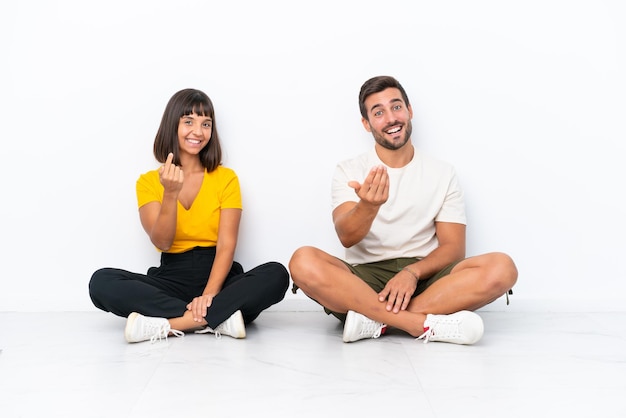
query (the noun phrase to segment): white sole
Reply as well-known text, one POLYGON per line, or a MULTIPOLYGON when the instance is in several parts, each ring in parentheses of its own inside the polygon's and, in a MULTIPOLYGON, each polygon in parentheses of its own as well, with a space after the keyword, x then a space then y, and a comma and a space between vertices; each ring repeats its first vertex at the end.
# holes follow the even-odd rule
POLYGON ((133 326, 134 322, 139 315, 137 312, 132 312, 128 317, 126 323, 124 334, 125 338, 127 342, 132 343, 137 342, 131 340, 130 332, 133 326))

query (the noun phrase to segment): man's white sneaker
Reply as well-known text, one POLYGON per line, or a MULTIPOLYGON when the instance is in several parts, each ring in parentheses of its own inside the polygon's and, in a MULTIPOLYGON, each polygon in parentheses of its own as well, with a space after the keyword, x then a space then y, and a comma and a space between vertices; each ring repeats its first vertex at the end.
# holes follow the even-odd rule
POLYGON ((386 330, 386 325, 368 318, 365 316, 354 311, 348 310, 343 331, 343 341, 347 343, 369 338, 379 338, 386 330))
POLYGON ((170 325, 167 319, 163 318, 149 317, 144 316, 136 312, 133 312, 128 316, 125 328, 125 339, 130 343, 140 342, 149 340, 153 343, 158 340, 166 339, 170 333, 178 337, 184 336, 184 333, 178 330, 171 329, 170 325))
POLYGON ((478 341, 482 337, 484 330, 483 322, 480 316, 473 312, 469 311, 461 311, 447 315, 438 315, 428 314, 424 324, 424 333, 416 339, 424 339, 424 343, 431 341, 447 342, 457 344, 473 344, 478 341))
POLYGON ((218 339, 223 335, 229 336, 235 338, 246 338, 246 333, 245 326, 242 314, 240 309, 233 314, 225 321, 219 325, 214 329, 207 327, 201 330, 196 331, 194 332, 200 334, 207 333, 211 333, 215 334, 218 339))

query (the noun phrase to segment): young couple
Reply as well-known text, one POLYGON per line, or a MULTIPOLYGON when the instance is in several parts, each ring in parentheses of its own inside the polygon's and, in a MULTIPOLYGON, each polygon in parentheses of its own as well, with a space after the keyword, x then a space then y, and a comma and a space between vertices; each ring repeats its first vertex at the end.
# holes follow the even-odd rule
POLYGON ((346 251, 344 260, 313 247, 297 248, 289 263, 289 271, 279 262, 268 262, 247 271, 234 259, 242 208, 238 179, 234 171, 223 166, 213 104, 208 96, 199 90, 187 89, 177 92, 168 102, 154 142, 154 156, 162 167, 139 176, 136 187, 141 224, 155 247, 161 252, 160 266, 149 268, 146 275, 108 267, 95 271, 89 284, 90 297, 97 308, 126 318, 125 337, 128 342, 153 341, 190 332, 245 338, 245 325, 256 319, 262 311, 284 299, 292 275, 294 293, 300 289, 328 312, 344 322, 343 342, 380 337, 389 325, 423 340, 465 344, 475 344, 483 335, 483 321, 474 311, 507 293, 517 281, 517 270, 512 259, 504 253, 491 253, 465 258, 465 213, 463 195, 453 166, 419 153, 411 139, 413 111, 403 86, 391 76, 369 78, 360 89, 359 104, 364 128, 375 137, 373 150, 338 164, 332 182, 332 214, 336 232, 346 251))

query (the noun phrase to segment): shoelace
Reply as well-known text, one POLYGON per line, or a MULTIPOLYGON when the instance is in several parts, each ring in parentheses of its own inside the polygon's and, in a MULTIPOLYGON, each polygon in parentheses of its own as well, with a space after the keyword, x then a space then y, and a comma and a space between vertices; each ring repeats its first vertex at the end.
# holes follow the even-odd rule
POLYGON ((207 326, 208 327, 202 328, 204 329, 194 331, 194 333, 198 334, 213 333, 215 334, 216 339, 220 339, 221 338, 221 334, 219 331, 211 329, 211 328, 207 326))
POLYGON ((417 340, 424 339, 424 343, 427 343, 430 339, 430 338, 433 334, 432 326, 428 328, 425 328, 425 332, 415 339, 417 340))
POLYGON ((417 340, 424 339, 424 343, 429 342, 432 337, 436 336, 440 338, 448 338, 459 335, 459 321, 455 320, 440 320, 442 321, 437 321, 424 328, 425 332, 418 337, 417 340), (435 332, 435 328, 437 328, 436 334, 435 332))
POLYGON ((368 318, 368 319, 363 322, 363 326, 360 332, 361 336, 365 335, 367 336, 371 335, 370 339, 371 338, 379 338, 382 333, 382 331, 386 326, 377 322, 368 318))
POLYGON ((155 343, 157 340, 161 340, 164 338, 166 341, 170 332, 177 337, 184 337, 184 333, 181 331, 173 329, 168 329, 169 327, 165 324, 157 327, 155 331, 150 340, 151 343, 155 343))

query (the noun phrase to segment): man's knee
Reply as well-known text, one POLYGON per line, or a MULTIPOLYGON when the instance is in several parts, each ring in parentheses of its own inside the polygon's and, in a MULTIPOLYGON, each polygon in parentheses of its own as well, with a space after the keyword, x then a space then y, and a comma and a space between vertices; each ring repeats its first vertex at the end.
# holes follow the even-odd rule
POLYGON ((311 265, 315 263, 316 254, 315 254, 318 250, 312 247, 306 246, 297 249, 293 254, 289 262, 289 269, 292 276, 299 276, 306 275, 309 270, 311 269, 311 265))
POLYGON ((496 288, 503 294, 511 289, 516 283, 518 275, 518 270, 513 260, 509 255, 499 252, 489 254, 488 273, 487 279, 490 281, 492 287, 496 288))

